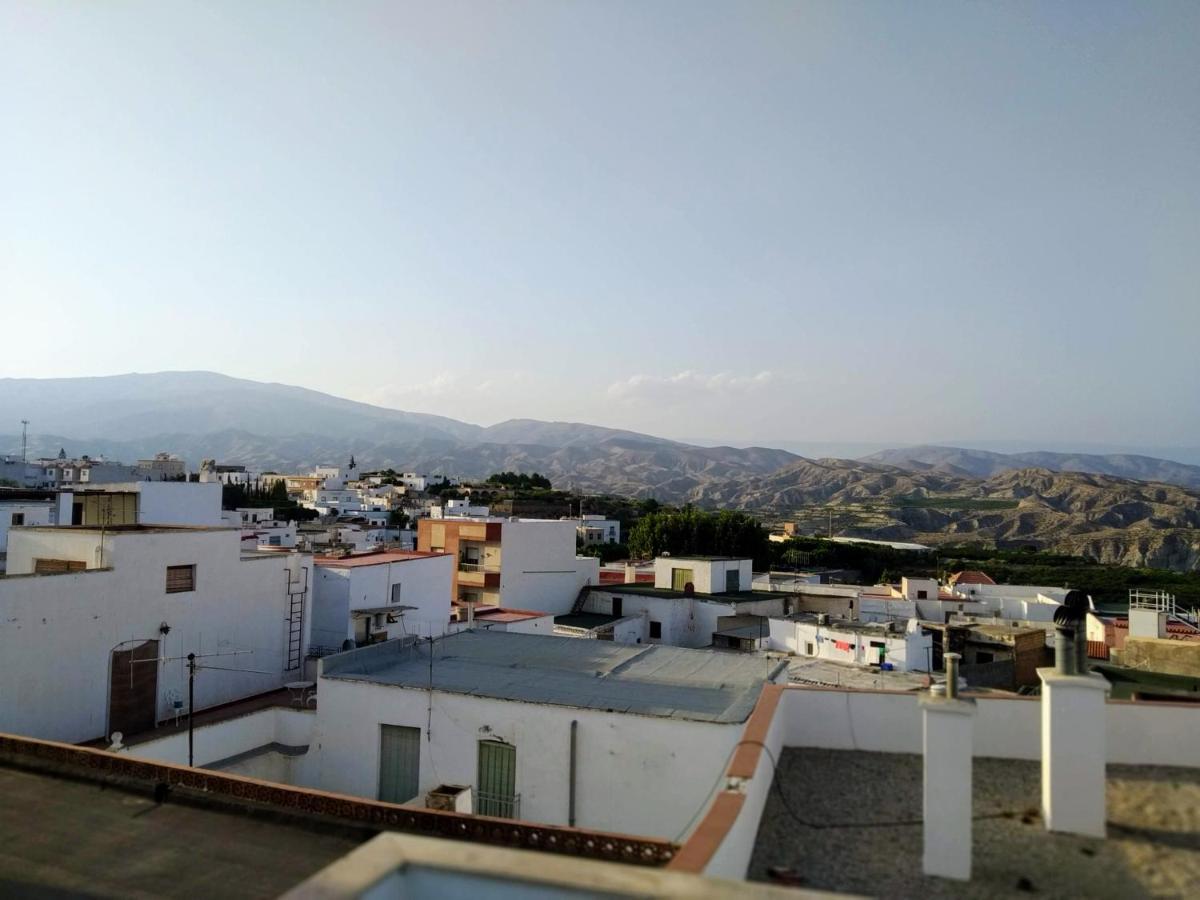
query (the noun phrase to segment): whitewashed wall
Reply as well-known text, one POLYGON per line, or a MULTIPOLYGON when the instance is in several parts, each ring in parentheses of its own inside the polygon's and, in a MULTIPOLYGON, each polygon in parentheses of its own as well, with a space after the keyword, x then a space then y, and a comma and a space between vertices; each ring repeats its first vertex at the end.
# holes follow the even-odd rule
MULTIPOLYGON (((786 691, 777 715, 784 715, 786 723, 784 746, 854 749, 879 752, 918 753, 922 751, 921 722, 917 694, 791 688, 786 691)), ((1111 701, 1106 705, 1108 763, 1176 765, 1200 768, 1200 755, 1196 742, 1200 732, 1200 708, 1183 704, 1157 704, 1111 701)), ((974 732, 974 756, 1040 760, 1040 700, 1036 698, 979 697, 974 732)))
POLYGON ((10 527, 20 527, 12 525, 14 515, 23 516, 23 526, 50 525, 55 511, 53 504, 49 502, 39 503, 23 502, 0 502, 0 552, 6 551, 10 527))
POLYGON ((401 584, 399 605, 418 607, 404 613, 404 632, 411 634, 443 634, 450 619, 450 585, 455 562, 452 556, 444 555, 348 567, 317 564, 314 579, 314 615, 313 644, 340 648, 342 642, 354 634, 350 612, 391 605, 393 584, 401 584))
MULTIPOLYGON (((196 705, 201 708, 273 689, 296 676, 285 673, 288 605, 286 589, 289 565, 301 581, 300 567, 310 559, 297 554, 274 554, 242 560, 237 531, 216 530, 107 534, 106 570, 40 576, 8 577, 0 580, 0 731, 75 742, 106 736, 111 651, 125 642, 160 639, 160 656, 175 659, 159 663, 158 714, 166 719, 173 698, 187 699, 186 653, 239 653, 210 659, 210 665, 267 672, 202 671, 196 678, 196 705), (184 593, 165 593, 167 565, 196 564, 196 591, 184 593), (164 622, 171 629, 165 637, 158 632, 164 622)), ((48 535, 76 543, 88 533, 56 530, 15 531, 10 539, 19 559, 37 555, 61 556, 54 546, 24 547, 45 542, 48 535)))
POLYGON ((561 614, 569 612, 583 586, 599 583, 599 560, 594 557, 577 557, 575 546, 575 525, 573 521, 518 521, 502 522, 500 574, 500 601, 502 606, 561 614))
MULTIPOLYGON (((477 784, 477 742, 482 739, 500 739, 516 745, 517 785, 522 819, 551 824, 567 824, 570 722, 577 719, 577 825, 587 828, 675 839, 700 810, 724 767, 744 725, 720 725, 482 698, 434 691, 432 709, 432 740, 422 737, 419 804, 423 804, 425 792, 442 783, 477 784)), ((368 797, 378 796, 380 724, 428 728, 429 692, 334 678, 321 678, 316 743, 320 748, 320 788, 368 797)))

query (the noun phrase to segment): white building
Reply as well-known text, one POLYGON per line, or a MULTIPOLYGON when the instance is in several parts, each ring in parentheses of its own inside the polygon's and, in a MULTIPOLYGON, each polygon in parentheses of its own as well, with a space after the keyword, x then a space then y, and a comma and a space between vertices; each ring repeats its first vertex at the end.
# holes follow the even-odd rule
POLYGON ((469 785, 472 812, 531 821, 651 835, 675 835, 685 830, 730 755, 765 683, 785 677, 786 663, 747 655, 657 647, 630 647, 609 643, 475 630, 432 641, 389 642, 322 659, 318 690, 319 783, 322 789, 417 805, 438 785, 469 785))
POLYGON ((13 527, 44 526, 54 524, 57 516, 57 508, 53 493, 45 492, 0 489, 0 571, 3 571, 3 554, 6 553, 9 529, 13 527))
POLYGON ((86 455, 76 459, 66 457, 65 452, 61 451, 56 459, 41 459, 34 461, 38 468, 35 487, 52 488, 65 488, 137 481, 143 474, 135 467, 109 461, 102 458, 92 458, 86 455))
POLYGON ((612 519, 608 519, 600 515, 585 514, 576 521, 577 538, 585 546, 590 546, 598 544, 613 544, 620 543, 621 537, 620 521, 612 519))
POLYGON ((556 634, 555 617, 551 614, 538 611, 514 609, 491 606, 478 606, 468 610, 467 605, 455 602, 452 613, 456 618, 451 621, 449 631, 452 633, 468 629, 486 630, 513 633, 551 635, 556 634))
POLYGON ((1069 589, 1043 586, 973 583, 958 583, 950 589, 954 596, 979 605, 981 615, 990 614, 997 618, 1016 621, 1052 623, 1054 613, 1062 603, 1069 589))
POLYGON ((915 618, 906 622, 871 623, 830 617, 824 614, 799 613, 786 617, 772 617, 769 621, 770 634, 768 648, 794 655, 864 666, 885 665, 900 671, 930 671, 933 637, 922 630, 915 618))
POLYGON ((745 626, 753 616, 782 615, 789 611, 789 598, 780 592, 752 591, 752 562, 748 559, 717 557, 661 557, 655 560, 655 584, 606 584, 590 587, 579 608, 557 618, 555 624, 571 628, 608 629, 599 619, 581 618, 581 615, 608 617, 613 629, 612 640, 638 643, 658 643, 681 647, 699 648, 712 646, 715 633, 732 626, 745 626))
POLYGON ((434 519, 475 517, 486 518, 489 514, 489 507, 482 505, 474 505, 467 499, 451 499, 440 505, 429 506, 429 516, 434 519))
POLYGON ((223 512, 223 519, 226 524, 240 529, 243 550, 253 550, 257 548, 271 548, 294 549, 298 546, 297 524, 293 522, 275 520, 273 508, 240 508, 223 512))
POLYGON ((138 481, 127 483, 113 483, 60 492, 58 503, 59 511, 57 520, 59 524, 94 525, 122 525, 129 524, 152 525, 220 526, 225 524, 221 507, 221 487, 218 483, 138 481))
POLYGON ((155 454, 154 458, 138 460, 137 468, 140 475, 150 480, 174 480, 186 477, 187 470, 185 461, 179 457, 169 453, 163 452, 155 454))
POLYGON ((417 548, 422 552, 447 552, 457 560, 450 599, 555 613, 566 613, 574 607, 583 587, 599 583, 599 561, 594 557, 577 557, 574 522, 568 520, 484 518, 418 519, 417 548))
POLYGON ((312 643, 326 648, 339 649, 347 639, 362 644, 408 635, 441 635, 447 630, 451 618, 450 587, 454 566, 454 558, 447 554, 390 551, 337 558, 317 557, 314 561, 312 643))
POLYGON ((148 729, 186 705, 189 694, 185 655, 195 652, 204 666, 195 679, 196 708, 215 705, 275 688, 298 677, 307 645, 307 558, 296 554, 242 555, 237 530, 207 527, 153 527, 133 525, 105 527, 25 527, 10 531, 7 575, 0 579, 0 731, 75 742, 148 729))

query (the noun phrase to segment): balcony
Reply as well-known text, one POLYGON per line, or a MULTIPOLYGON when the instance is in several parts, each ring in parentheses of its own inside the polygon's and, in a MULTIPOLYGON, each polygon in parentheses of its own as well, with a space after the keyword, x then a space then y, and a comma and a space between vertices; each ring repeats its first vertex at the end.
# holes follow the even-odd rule
POLYGON ((486 588, 498 588, 500 583, 500 571, 497 565, 459 559, 458 568, 458 584, 462 586, 486 588))

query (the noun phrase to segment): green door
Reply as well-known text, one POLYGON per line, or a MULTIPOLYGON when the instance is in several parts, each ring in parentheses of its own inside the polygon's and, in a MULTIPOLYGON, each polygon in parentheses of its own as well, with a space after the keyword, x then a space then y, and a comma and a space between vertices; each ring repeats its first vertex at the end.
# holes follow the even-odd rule
POLYGON ((419 791, 420 728, 403 726, 381 725, 380 750, 379 799, 386 802, 403 803, 414 799, 419 791))
POLYGON ((478 763, 477 814, 513 818, 517 818, 515 783, 515 746, 498 741, 486 740, 478 743, 478 763))

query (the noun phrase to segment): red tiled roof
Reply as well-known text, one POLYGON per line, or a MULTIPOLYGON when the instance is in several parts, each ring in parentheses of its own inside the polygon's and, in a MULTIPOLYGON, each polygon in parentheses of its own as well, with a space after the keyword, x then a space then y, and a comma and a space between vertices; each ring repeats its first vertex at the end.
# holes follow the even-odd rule
POLYGON ((475 617, 477 621, 481 619, 499 622, 510 622, 521 621, 553 615, 550 613, 519 609, 501 608, 497 607, 492 610, 482 611, 476 609, 475 617))
POLYGON ((972 584, 995 585, 996 583, 992 578, 982 571, 976 570, 964 570, 951 575, 949 579, 949 585, 954 586, 960 584, 972 584))

